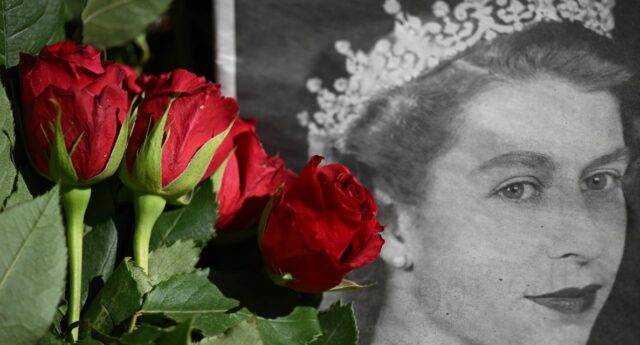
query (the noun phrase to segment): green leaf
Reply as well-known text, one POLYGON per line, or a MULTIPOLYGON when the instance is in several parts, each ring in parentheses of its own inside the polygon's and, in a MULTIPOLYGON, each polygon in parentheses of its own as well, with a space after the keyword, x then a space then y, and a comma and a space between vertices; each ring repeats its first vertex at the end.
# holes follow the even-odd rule
POLYGON ((166 331, 161 328, 147 324, 142 324, 136 329, 130 333, 126 333, 120 340, 121 343, 127 345, 156 345, 156 339, 160 338, 166 331))
MULTIPOLYGON (((310 344, 321 336, 322 332, 318 320, 318 314, 315 308, 307 307, 296 307, 289 315, 273 319, 268 319, 254 315, 249 310, 245 309, 227 315, 235 318, 236 324, 227 327, 227 330, 222 334, 211 336, 204 333, 205 337, 198 345, 241 344, 288 345, 291 344, 310 344), (241 339, 246 342, 238 341, 241 339)), ((343 344, 336 342, 335 344, 343 344)))
POLYGON ((331 306, 329 310, 322 312, 318 315, 322 331, 322 336, 315 341, 312 345, 329 345, 333 344, 356 345, 358 344, 359 335, 355 318, 352 304, 343 305, 342 301, 339 301, 331 306))
POLYGON ((319 323, 316 309, 311 307, 296 307, 292 313, 283 317, 272 319, 257 318, 257 328, 265 345, 309 344, 322 334, 319 323))
POLYGON ((200 314, 194 321, 194 327, 200 330, 205 337, 214 336, 222 333, 230 328, 247 319, 250 315, 234 313, 226 314, 228 313, 209 313, 205 314, 200 314))
POLYGON ((225 334, 214 337, 205 338, 197 344, 200 345, 235 345, 239 344, 264 345, 264 343, 261 339, 261 336, 257 328, 256 318, 254 317, 240 323, 227 331, 225 334))
MULTIPOLYGON (((297 307, 289 315, 273 319, 268 319, 256 316, 250 313, 246 308, 230 315, 235 315, 239 318, 244 317, 243 321, 228 329, 224 334, 213 337, 204 338, 198 345, 212 345, 253 344, 276 345, 303 344, 310 344, 321 335, 321 331, 316 310, 310 307, 297 307)), ((332 344, 338 344, 342 345, 342 343, 336 342, 332 344)))
POLYGON ((24 178, 17 168, 13 154, 16 142, 14 120, 10 102, 4 88, 0 82, 0 212, 4 209, 33 199, 25 182, 24 178))
POLYGON ((0 65, 4 65, 8 68, 17 65, 19 60, 19 52, 24 52, 30 54, 35 54, 45 45, 64 40, 64 11, 63 0, 0 0, 0 65))
POLYGON ((18 171, 15 184, 13 193, 9 197, 6 201, 5 207, 8 208, 33 199, 33 197, 28 188, 22 172, 18 171))
POLYGON ((151 283, 154 285, 167 280, 175 275, 183 273, 189 273, 194 271, 200 255, 201 249, 197 247, 195 241, 190 240, 186 241, 178 241, 169 247, 161 247, 151 252, 149 256, 149 275, 151 283))
POLYGON ((86 339, 82 339, 77 342, 76 345, 103 345, 103 343, 94 339, 88 338, 84 338, 86 339))
POLYGON ((127 257, 116 269, 90 305, 82 319, 89 321, 96 330, 106 334, 110 333, 113 328, 125 320, 131 317, 139 308, 142 302, 143 295, 148 292, 151 288, 150 282, 140 267, 137 266, 127 257))
POLYGON ((55 335, 51 333, 47 333, 46 335, 37 342, 37 345, 65 345, 65 342, 61 339, 55 335))
POLYGON ((167 246, 179 240, 194 240, 200 245, 204 245, 207 241, 213 237, 217 214, 216 209, 217 205, 215 196, 212 191, 211 181, 207 180, 197 188, 189 205, 164 213, 157 220, 151 235, 150 244, 150 249, 154 250, 162 246, 167 246))
POLYGON ((193 326, 201 330, 205 336, 213 336, 221 333, 244 319, 225 313, 238 305, 237 301, 225 297, 214 284, 207 279, 208 270, 199 270, 192 273, 177 275, 158 285, 148 294, 141 310, 143 314, 162 314, 178 322, 184 322, 193 318, 193 326))
POLYGON ((187 319, 185 322, 181 323, 176 326, 171 330, 156 340, 156 345, 187 345, 192 344, 191 339, 191 332, 193 328, 193 319, 187 319))
POLYGON ((103 283, 107 281, 113 271, 115 266, 116 258, 118 235, 116 227, 112 220, 110 220, 102 224, 97 225, 91 228, 84 234, 83 247, 83 263, 81 300, 83 305, 86 300, 91 282, 96 278, 100 278, 103 283))
POLYGON ((153 22, 169 8, 172 0, 89 0, 85 8, 82 13, 82 19, 84 26, 84 43, 92 44, 98 47, 105 48, 122 45, 144 31, 148 25, 153 22))
POLYGON ((10 103, 5 92, 4 87, 0 83, 0 210, 2 210, 8 197, 12 194, 18 173, 12 157, 13 144, 15 144, 14 121, 10 103))
POLYGON ((64 331, 66 326, 63 322, 67 312, 68 308, 68 303, 66 300, 62 300, 60 304, 57 309, 57 311, 54 317, 53 323, 51 327, 54 332, 54 334, 62 336, 65 332, 64 331))
POLYGON ((68 21, 79 19, 82 12, 86 5, 87 0, 64 0, 65 18, 68 21))
POLYGON ((58 305, 63 295, 65 283, 66 253, 65 238, 59 203, 59 187, 54 187, 51 191, 40 197, 10 209, 0 215, 0 344, 32 344, 42 337, 53 320, 58 305))

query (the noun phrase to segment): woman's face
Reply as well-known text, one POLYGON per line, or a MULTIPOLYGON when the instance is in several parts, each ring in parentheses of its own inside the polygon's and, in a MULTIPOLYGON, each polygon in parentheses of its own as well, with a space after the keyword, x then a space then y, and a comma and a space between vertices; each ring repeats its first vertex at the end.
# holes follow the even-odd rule
POLYGON ((611 289, 622 256, 626 227, 626 209, 620 181, 628 163, 617 101, 609 93, 583 91, 565 82, 547 78, 534 81, 496 86, 470 102, 461 114, 454 147, 433 162, 428 179, 430 183, 422 204, 409 216, 413 229, 409 230, 418 239, 409 242, 415 259, 414 274, 418 279, 412 287, 425 316, 440 329, 474 344, 585 344, 592 326, 611 289))

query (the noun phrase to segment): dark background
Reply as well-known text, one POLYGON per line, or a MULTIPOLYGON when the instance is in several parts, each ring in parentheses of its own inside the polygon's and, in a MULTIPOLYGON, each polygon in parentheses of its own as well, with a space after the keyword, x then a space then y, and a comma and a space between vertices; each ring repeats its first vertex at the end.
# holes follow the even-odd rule
MULTIPOLYGON (((333 52, 333 43, 339 39, 350 40, 354 46, 366 50, 381 36, 391 31, 393 23, 381 8, 382 0, 236 0, 237 79, 238 99, 243 117, 254 117, 258 119, 258 131, 268 152, 280 154, 291 168, 298 172, 308 158, 305 128, 299 126, 295 115, 303 109, 313 110, 314 97, 307 93, 304 84, 309 77, 322 76, 323 80, 332 81, 339 76, 344 76, 344 60, 333 52)), ((153 55, 145 68, 145 72, 158 73, 180 67, 214 79, 213 1, 177 0, 163 20, 150 30, 148 41, 153 55)), ((635 212, 630 212, 630 227, 625 254, 616 285, 593 330, 590 344, 640 344, 640 241, 635 212)), ((614 39, 625 45, 631 54, 640 57, 640 0, 618 0, 615 10, 616 25, 614 39)), ((430 9, 430 1, 412 0, 403 2, 403 7, 413 13, 430 9)), ((640 188, 637 182, 630 187, 629 193, 640 193, 640 188)))

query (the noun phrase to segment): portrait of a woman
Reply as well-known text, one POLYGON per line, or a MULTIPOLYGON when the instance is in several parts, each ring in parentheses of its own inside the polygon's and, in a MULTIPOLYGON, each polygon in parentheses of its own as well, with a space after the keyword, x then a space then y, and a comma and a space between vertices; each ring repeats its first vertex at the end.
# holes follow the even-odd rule
MULTIPOLYGON (((315 119, 302 118, 311 130, 311 150, 322 150, 333 159, 349 162, 373 188, 382 208, 381 218, 387 226, 383 256, 393 269, 387 271, 381 297, 372 293, 358 300, 369 319, 375 320, 370 344, 587 344, 592 327, 613 286, 622 257, 627 229, 627 209, 621 183, 633 154, 629 147, 637 108, 632 84, 633 72, 611 40, 575 21, 540 21, 511 33, 485 40, 419 71, 414 77, 398 79, 403 68, 412 72, 412 64, 405 64, 407 53, 389 52, 403 37, 382 38, 362 68, 352 67, 354 78, 335 83, 335 93, 321 87, 312 79, 309 89, 318 94, 320 110, 315 119), (391 68, 388 63, 398 54, 402 58, 391 68), (381 54, 387 64, 375 64, 381 54), (383 87, 365 84, 389 82, 383 87)), ((408 51, 421 60, 434 43, 425 40, 426 47, 408 51)), ((349 59, 358 56, 341 43, 336 45, 349 59)), ((494 11, 492 2, 477 2, 494 11)), ((394 1, 387 1, 385 6, 397 5, 394 1)))
MULTIPOLYGON (((354 303, 362 344, 385 345, 448 344, 524 345, 543 344, 626 344, 639 343, 640 304, 636 225, 638 209, 637 146, 639 137, 640 95, 637 59, 629 58, 633 46, 621 44, 620 19, 638 23, 636 19, 618 16, 636 8, 628 3, 615 4, 615 0, 460 0, 432 1, 392 0, 316 3, 317 12, 308 11, 309 2, 292 0, 282 4, 276 0, 262 6, 236 0, 237 16, 264 19, 258 27, 238 24, 237 91, 247 111, 279 119, 279 135, 270 135, 265 129, 266 145, 295 163, 297 158, 320 153, 330 162, 345 163, 373 193, 380 208, 379 218, 385 227, 381 261, 347 278, 374 285, 358 292, 324 293, 323 307, 341 298, 354 303), (257 33, 272 27, 278 34, 277 44, 268 47, 257 33), (305 133, 308 153, 300 143, 291 145, 305 133), (306 128, 294 127, 293 120, 306 128)), ((220 64, 221 76, 228 64, 220 64)))

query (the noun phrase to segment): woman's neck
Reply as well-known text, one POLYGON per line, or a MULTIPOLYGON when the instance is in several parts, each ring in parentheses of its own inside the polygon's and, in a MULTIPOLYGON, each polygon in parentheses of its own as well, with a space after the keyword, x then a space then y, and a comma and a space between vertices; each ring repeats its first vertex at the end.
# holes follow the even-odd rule
POLYGON ((417 294, 410 287, 415 279, 412 272, 407 272, 399 270, 392 270, 387 281, 386 294, 383 298, 382 305, 371 344, 376 345, 468 345, 468 343, 452 334, 443 327, 433 322, 429 314, 435 310, 427 310, 429 303, 424 299, 437 298, 436 296, 426 296, 417 294))

